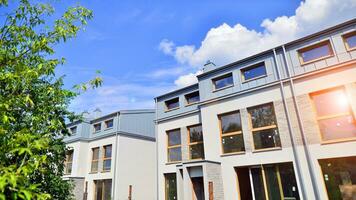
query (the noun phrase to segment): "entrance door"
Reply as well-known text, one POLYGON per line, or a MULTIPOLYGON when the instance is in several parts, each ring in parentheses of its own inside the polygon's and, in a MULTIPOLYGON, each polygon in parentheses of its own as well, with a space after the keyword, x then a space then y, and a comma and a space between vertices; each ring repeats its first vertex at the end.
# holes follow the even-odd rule
POLYGON ((203 177, 193 177, 195 178, 191 178, 193 190, 193 199, 196 200, 205 200, 204 189, 204 184, 203 177))

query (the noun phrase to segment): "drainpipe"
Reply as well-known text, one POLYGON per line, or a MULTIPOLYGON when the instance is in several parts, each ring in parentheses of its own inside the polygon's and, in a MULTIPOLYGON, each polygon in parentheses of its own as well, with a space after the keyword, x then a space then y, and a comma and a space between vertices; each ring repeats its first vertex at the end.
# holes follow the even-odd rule
POLYGON ((287 120, 288 127, 290 139, 291 141, 294 158, 296 166, 297 174, 298 175, 297 177, 301 186, 301 191, 303 199, 307 199, 305 192, 305 186, 304 182, 302 178, 300 160, 298 156, 297 150, 296 148, 295 141, 293 135, 294 135, 290 117, 290 113, 288 108, 287 101, 285 96, 284 87, 282 80, 282 78, 279 70, 280 68, 279 63, 278 65, 277 57, 275 49, 273 49, 274 56, 274 60, 276 65, 276 70, 278 77, 280 85, 281 93, 283 101, 283 104, 287 120))
POLYGON ((116 176, 117 166, 118 160, 117 162, 118 158, 118 135, 120 128, 119 130, 120 126, 120 112, 117 112, 117 123, 115 137, 115 157, 114 168, 113 177, 114 181, 113 182, 112 196, 113 198, 111 199, 115 200, 115 197, 116 193, 115 193, 117 177, 116 176))
POLYGON ((298 122, 298 125, 301 131, 301 135, 305 154, 309 172, 310 172, 312 185, 314 191, 314 195, 315 199, 319 200, 320 198, 319 190, 318 189, 314 170, 312 164, 309 147, 308 147, 305 135, 304 125, 303 125, 299 107, 296 97, 295 92, 294 82, 291 76, 290 71, 290 67, 286 57, 286 52, 284 44, 282 47, 283 51, 283 58, 286 65, 287 73, 291 88, 291 92, 293 100, 294 108, 295 108, 298 122))
POLYGON ((157 110, 158 110, 157 102, 157 98, 155 98, 155 123, 154 121, 155 125, 155 135, 156 139, 155 137, 156 149, 156 199, 159 200, 159 176, 158 171, 159 173, 158 166, 159 168, 158 157, 158 127, 157 129, 158 124, 157 120, 158 118, 158 114, 157 110))

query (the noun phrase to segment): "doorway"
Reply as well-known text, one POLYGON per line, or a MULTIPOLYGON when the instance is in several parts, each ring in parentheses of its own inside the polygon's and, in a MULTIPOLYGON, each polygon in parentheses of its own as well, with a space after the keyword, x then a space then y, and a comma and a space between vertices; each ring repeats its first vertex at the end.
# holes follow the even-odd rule
POLYGON ((191 178, 192 183, 193 195, 193 199, 196 200, 203 200, 205 199, 204 188, 204 181, 203 177, 193 177, 195 178, 191 178))

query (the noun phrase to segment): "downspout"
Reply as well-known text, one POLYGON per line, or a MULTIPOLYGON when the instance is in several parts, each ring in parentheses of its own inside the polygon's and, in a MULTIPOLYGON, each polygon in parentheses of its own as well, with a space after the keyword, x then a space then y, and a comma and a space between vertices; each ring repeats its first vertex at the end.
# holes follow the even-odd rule
POLYGON ((320 196, 316 181, 315 173, 312 164, 309 147, 307 146, 307 142, 306 140, 304 127, 303 125, 299 107, 296 97, 295 92, 294 82, 291 76, 290 71, 290 67, 286 57, 286 52, 284 44, 282 47, 283 51, 283 58, 286 65, 287 75, 290 83, 292 96, 294 107, 296 111, 297 119, 299 128, 300 128, 303 145, 304 150, 308 167, 309 173, 310 171, 312 186, 314 191, 314 195, 315 199, 319 200, 320 196))
POLYGON ((116 188, 116 183, 117 179, 116 175, 118 159, 118 135, 120 128, 120 112, 117 112, 117 123, 115 137, 115 155, 114 168, 113 177, 114 181, 113 182, 112 197, 114 197, 111 199, 115 200, 115 198, 116 192, 115 194, 116 188))
POLYGON ((154 120, 155 126, 155 135, 156 139, 155 137, 156 149, 156 199, 159 200, 159 176, 158 171, 159 173, 158 166, 159 168, 158 157, 158 127, 157 129, 158 123, 157 125, 158 114, 157 110, 158 110, 157 102, 157 98, 155 98, 155 122, 154 120))
POLYGON ((281 93, 286 116, 287 120, 288 127, 290 139, 291 141, 294 158, 296 166, 297 173, 298 175, 297 177, 301 186, 301 191, 303 199, 306 200, 307 198, 305 192, 305 185, 302 177, 300 161, 298 155, 297 149, 296 148, 295 141, 293 135, 294 135, 290 117, 290 113, 288 108, 287 101, 285 95, 284 87, 279 69, 280 69, 280 67, 277 60, 277 55, 275 49, 273 49, 274 56, 274 60, 276 65, 276 70, 278 77, 280 85, 281 93))

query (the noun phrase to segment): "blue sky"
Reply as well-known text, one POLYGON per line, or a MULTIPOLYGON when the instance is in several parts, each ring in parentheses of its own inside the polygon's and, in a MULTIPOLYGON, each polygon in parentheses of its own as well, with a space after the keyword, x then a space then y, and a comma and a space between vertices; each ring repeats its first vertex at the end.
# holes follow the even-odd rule
MULTIPOLYGON (((122 0, 108 0, 104 1, 94 0, 82 1, 78 3, 94 11, 94 17, 88 24, 85 31, 80 33, 77 38, 57 47, 56 56, 68 59, 65 65, 58 68, 58 74, 66 74, 65 83, 67 87, 88 80, 95 76, 95 71, 100 70, 104 79, 104 86, 94 91, 90 91, 74 100, 70 109, 79 112, 86 110, 91 111, 98 107, 106 114, 121 109, 154 108, 154 97, 186 85, 193 84, 196 80, 195 75, 200 73, 200 67, 209 59, 219 66, 272 47, 276 45, 355 17, 356 0, 307 0, 303 2, 296 0, 277 0, 269 1, 263 0, 233 1, 226 0, 214 1, 210 0, 150 1, 122 0)), ((79 1, 65 0, 55 2, 55 7, 58 12, 71 5, 76 5, 79 1)))

